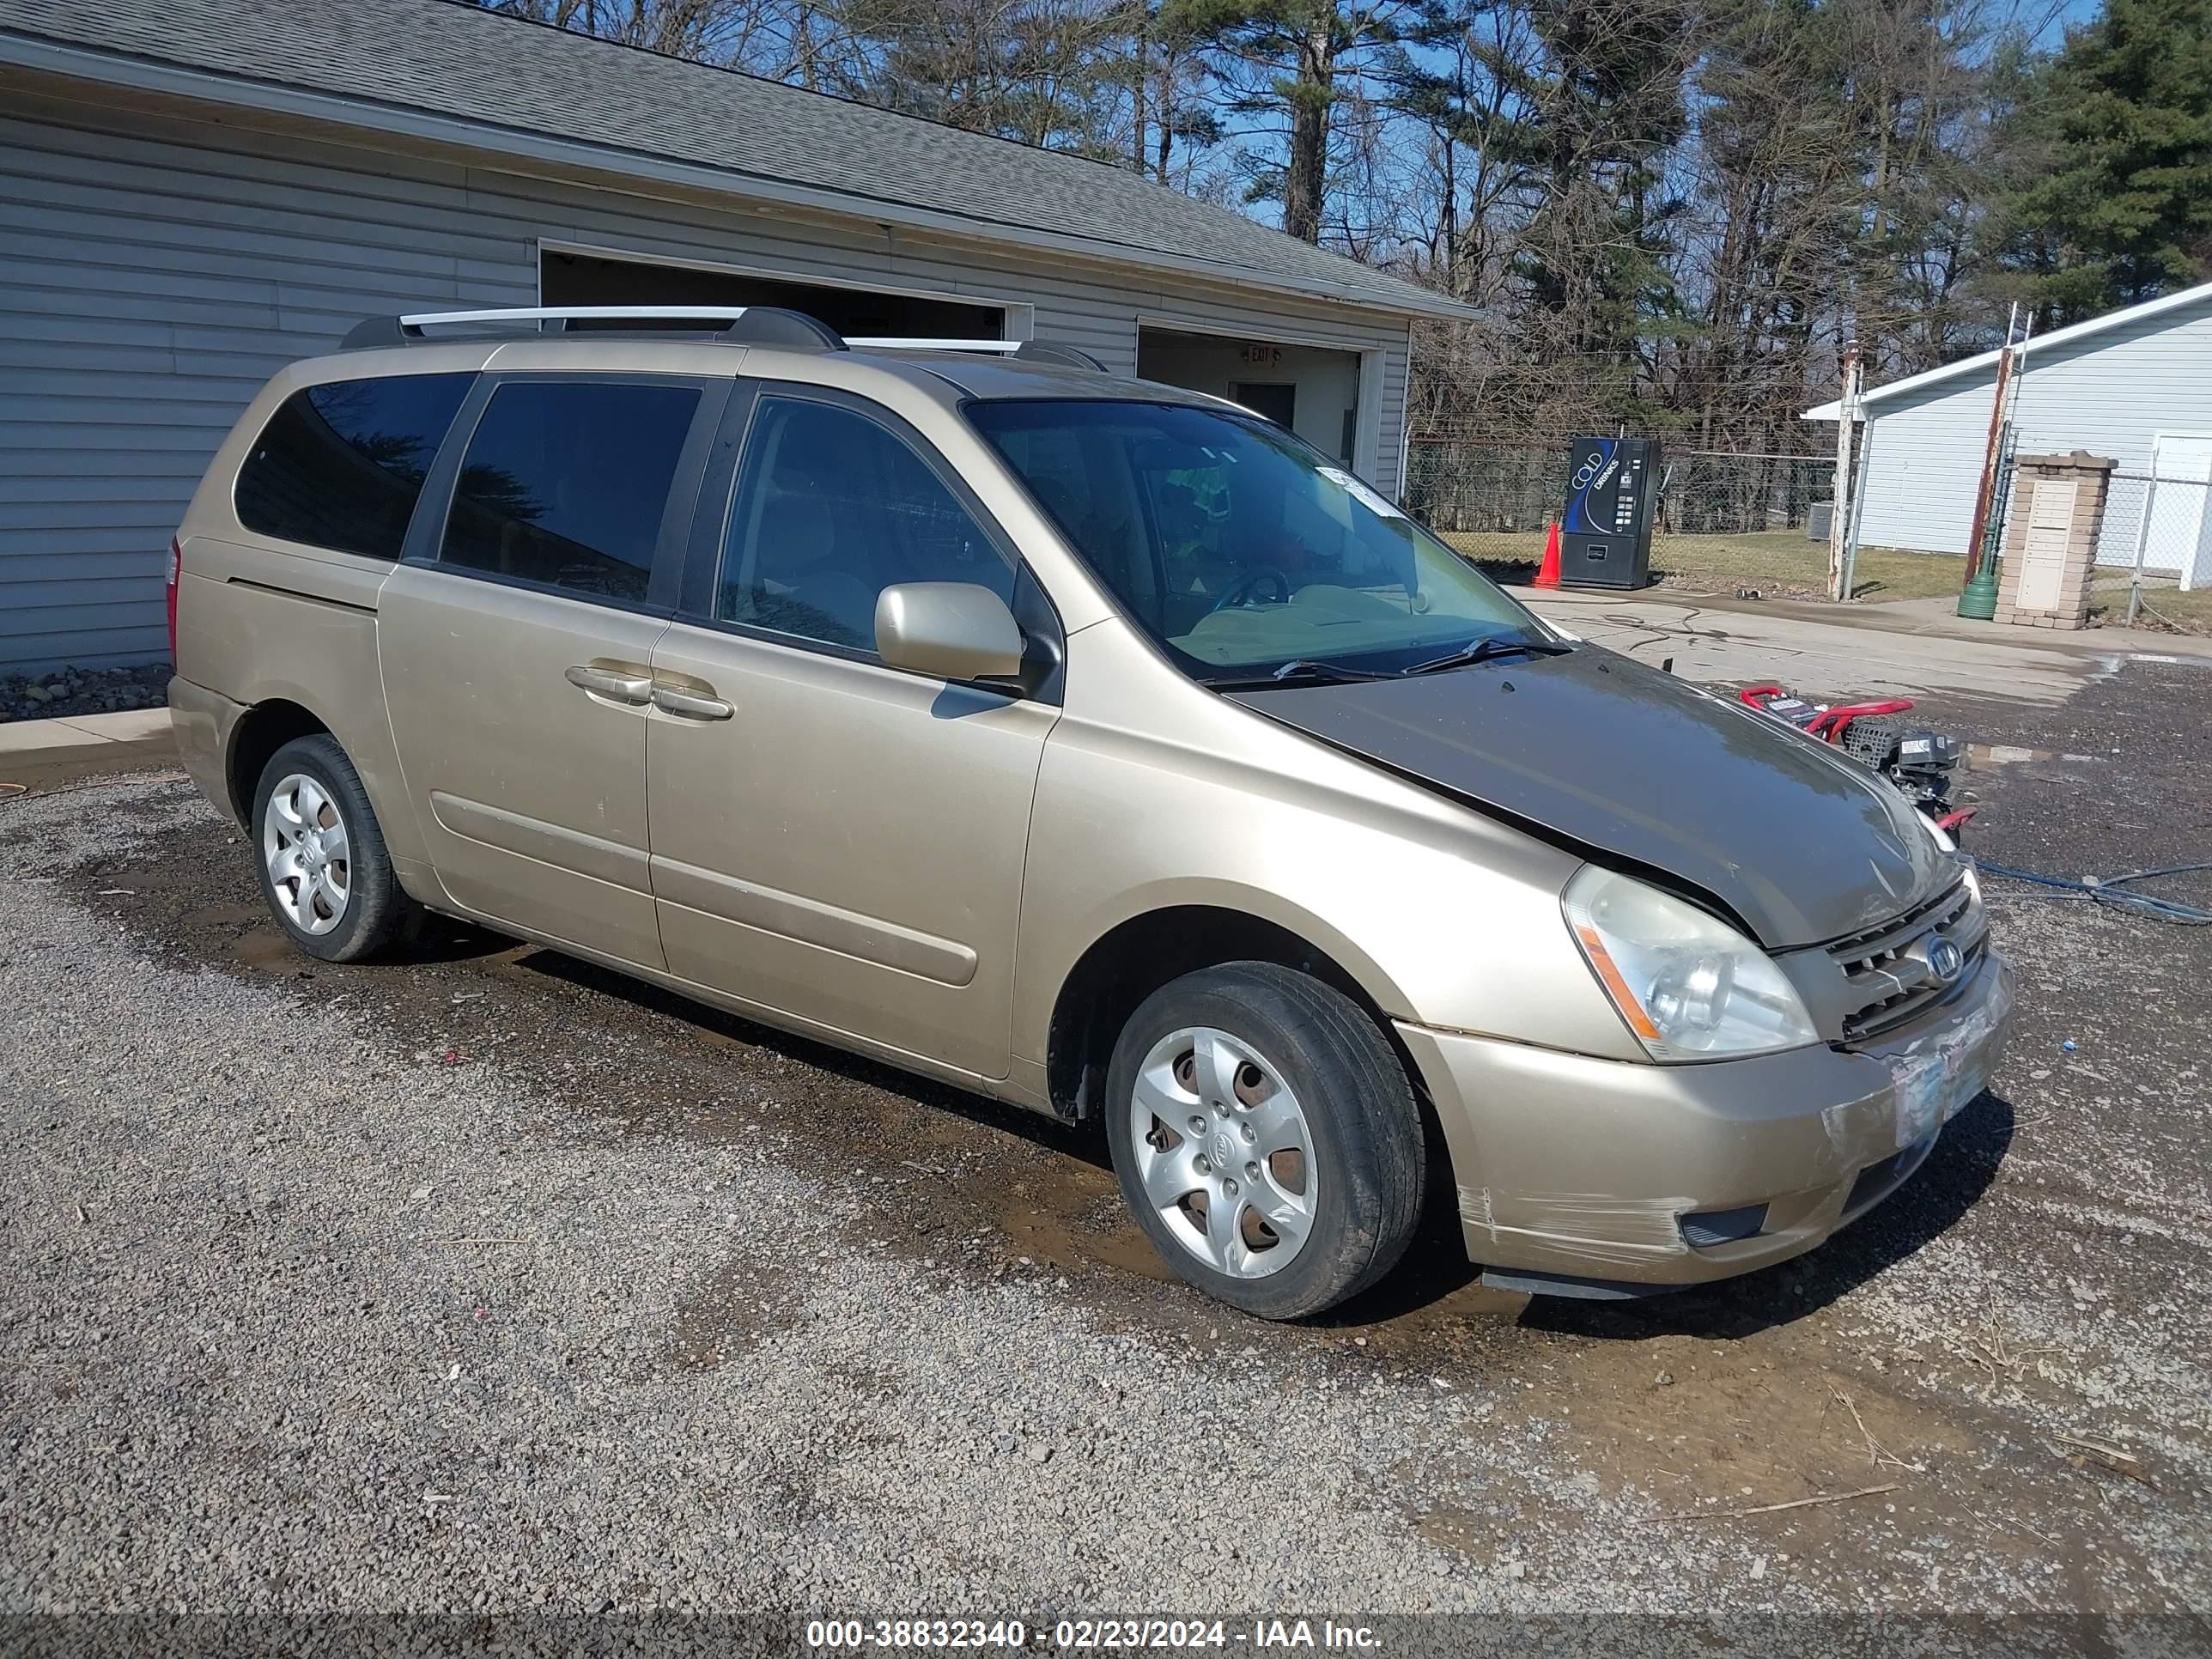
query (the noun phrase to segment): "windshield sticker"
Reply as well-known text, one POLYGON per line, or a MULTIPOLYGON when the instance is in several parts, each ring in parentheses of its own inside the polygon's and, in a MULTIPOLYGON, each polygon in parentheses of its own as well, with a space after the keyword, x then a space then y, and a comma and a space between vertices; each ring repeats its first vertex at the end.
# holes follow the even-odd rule
POLYGON ((1402 519, 1406 516, 1401 510, 1364 483, 1342 469, 1325 466, 1316 469, 1320 475, 1337 483, 1377 515, 1389 519, 1402 519))

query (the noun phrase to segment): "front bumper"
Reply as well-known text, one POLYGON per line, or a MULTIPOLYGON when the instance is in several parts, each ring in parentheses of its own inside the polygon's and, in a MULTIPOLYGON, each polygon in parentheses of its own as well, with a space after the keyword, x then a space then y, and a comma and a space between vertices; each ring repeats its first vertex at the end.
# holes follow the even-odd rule
POLYGON ((1397 1029, 1424 1076, 1448 1142, 1469 1259, 1571 1293, 1606 1294, 1708 1282, 1771 1265, 1809 1249, 1888 1195, 1918 1168, 1947 1120, 1976 1095, 2000 1054, 2010 1000, 2009 970, 1993 952, 1960 990, 1911 1026, 1853 1050, 1820 1047, 1692 1066, 1622 1063, 1401 1023, 1397 1029))

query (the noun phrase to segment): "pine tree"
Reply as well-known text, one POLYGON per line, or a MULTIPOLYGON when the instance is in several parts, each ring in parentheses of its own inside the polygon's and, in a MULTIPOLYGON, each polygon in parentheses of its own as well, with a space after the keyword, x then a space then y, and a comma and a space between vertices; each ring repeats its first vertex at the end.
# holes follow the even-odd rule
POLYGON ((1284 118, 1282 160, 1268 148, 1248 155, 1249 201, 1279 199, 1285 231, 1310 243, 1319 241, 1329 182, 1331 126, 1344 75, 1372 63, 1399 43, 1402 26, 1418 22, 1420 9, 1413 0, 1169 0, 1160 14, 1174 28, 1209 48, 1230 94, 1227 107, 1232 118, 1284 118))
POLYGON ((2033 274, 2025 287, 2051 324, 2079 319, 2212 278, 2212 9, 2204 0, 2110 0, 2100 19, 2070 33, 2022 118, 2029 135, 2047 145, 2048 168, 2011 204, 2014 264, 2033 274))

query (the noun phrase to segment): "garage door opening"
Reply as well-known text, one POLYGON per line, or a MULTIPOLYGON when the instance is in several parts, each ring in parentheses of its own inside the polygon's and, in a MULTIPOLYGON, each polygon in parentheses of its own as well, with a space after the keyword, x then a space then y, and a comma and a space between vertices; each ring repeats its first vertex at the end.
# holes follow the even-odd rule
POLYGON ((623 305, 775 306, 800 311, 843 336, 1002 339, 1006 337, 1006 307, 837 286, 751 274, 545 250, 540 255, 541 303, 546 306, 623 305))
POLYGON ((1353 468, 1359 465, 1361 358, 1358 352, 1146 327, 1139 331, 1139 376, 1229 398, 1288 428, 1323 453, 1353 468))

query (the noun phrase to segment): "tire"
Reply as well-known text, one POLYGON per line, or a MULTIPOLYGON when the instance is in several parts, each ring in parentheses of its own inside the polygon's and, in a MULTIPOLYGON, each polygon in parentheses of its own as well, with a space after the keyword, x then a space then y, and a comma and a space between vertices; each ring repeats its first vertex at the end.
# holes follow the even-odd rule
POLYGON ((264 900, 293 945, 309 956, 335 963, 362 961, 389 945, 417 908, 398 884, 375 813, 356 769, 335 738, 320 732, 289 741, 271 757, 255 788, 250 836, 264 900))
POLYGON ((1190 1283, 1241 1310, 1271 1321, 1315 1316, 1377 1282, 1399 1262, 1419 1224, 1425 1171, 1424 1137, 1417 1104, 1403 1066, 1376 1024, 1351 1000, 1310 975, 1267 963, 1238 962, 1190 973, 1155 992, 1132 1014, 1117 1042, 1109 1071, 1105 1127, 1123 1198, 1162 1257, 1190 1283))

